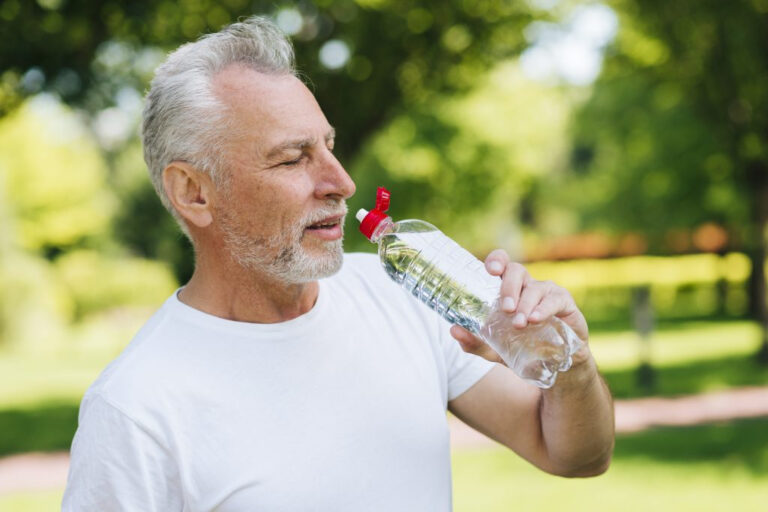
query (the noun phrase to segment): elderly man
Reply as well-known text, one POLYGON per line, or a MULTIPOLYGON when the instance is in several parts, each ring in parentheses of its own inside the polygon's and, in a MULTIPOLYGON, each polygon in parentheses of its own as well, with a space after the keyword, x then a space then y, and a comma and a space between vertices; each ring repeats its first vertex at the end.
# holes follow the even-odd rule
MULTIPOLYGON (((341 243, 346 199, 355 192, 354 183, 334 156, 334 131, 309 90, 296 76, 290 42, 267 20, 253 17, 179 48, 160 66, 147 97, 143 128, 145 158, 158 195, 194 244, 197 265, 190 281, 167 301, 91 387, 83 399, 63 508, 68 511, 448 511, 452 506, 447 410, 547 472, 567 476, 593 476, 607 469, 613 446, 612 402, 587 346, 577 353, 573 367, 545 392, 518 379, 476 338, 456 326, 452 327, 389 281, 374 255, 343 254, 341 243)), ((553 284, 534 281, 521 265, 510 263, 504 251, 494 251, 485 262, 489 273, 502 276, 502 294, 519 327, 558 315, 586 341, 587 324, 568 293, 553 284)))

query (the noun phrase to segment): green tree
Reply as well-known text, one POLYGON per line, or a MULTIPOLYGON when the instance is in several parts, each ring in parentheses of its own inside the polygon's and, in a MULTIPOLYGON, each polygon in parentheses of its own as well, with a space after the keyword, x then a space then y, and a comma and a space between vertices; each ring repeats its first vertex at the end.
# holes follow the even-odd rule
POLYGON ((70 340, 71 325, 90 316, 121 308, 121 312, 158 304, 178 285, 166 264, 128 256, 114 240, 110 232, 110 222, 116 210, 116 198, 107 186, 107 166, 96 143, 78 115, 49 95, 39 95, 24 103, 0 121, 0 345, 32 348, 36 350, 54 350, 70 340))
MULTIPOLYGON (((292 34, 300 70, 309 80, 327 116, 338 130, 337 153, 348 163, 371 135, 401 112, 411 109, 423 109, 437 94, 468 90, 492 64, 518 53, 525 46, 522 30, 533 17, 526 3, 501 0, 474 1, 458 0, 326 0, 291 2, 252 0, 143 1, 107 0, 66 1, 62 0, 4 0, 0 6, 0 35, 4 40, 0 53, 4 71, 0 78, 0 114, 12 110, 24 95, 44 90, 55 91, 68 103, 77 105, 94 114, 104 111, 135 91, 143 91, 165 51, 252 13, 274 15, 292 34), (337 60, 320 58, 321 52, 335 49, 337 60)), ((141 255, 169 258, 177 264, 177 275, 183 280, 190 270, 180 262, 192 260, 188 245, 177 233, 146 183, 119 190, 123 208, 116 227, 125 242, 141 255), (145 219, 163 219, 147 230, 145 219), (166 247, 168 238, 174 240, 175 247, 166 247)), ((123 149, 119 142, 106 144, 115 163, 123 149)))
MULTIPOLYGON (((477 86, 465 94, 436 96, 423 106, 402 112, 369 139, 350 168, 359 190, 349 203, 353 213, 359 207, 371 208, 377 186, 386 184, 392 193, 391 214, 398 219, 417 217, 431 222, 482 257, 496 247, 505 247, 515 257, 522 256, 520 239, 528 221, 523 205, 540 183, 562 168, 567 152, 566 130, 570 106, 567 94, 556 88, 543 87, 524 77, 516 60, 508 60, 479 77, 477 86)), ((352 227, 347 246, 357 249, 371 247, 352 227)))
POLYGON ((689 229, 705 221, 714 221, 729 228, 731 247, 744 249, 752 260, 751 305, 753 316, 763 324, 765 335, 761 356, 768 361, 768 313, 764 267, 768 224, 768 154, 765 143, 768 132, 768 2, 761 0, 737 0, 729 3, 712 0, 684 0, 673 2, 657 0, 616 0, 610 3, 620 15, 620 29, 615 44, 610 48, 605 67, 592 95, 574 122, 574 176, 570 179, 580 192, 573 201, 585 210, 588 224, 647 232, 656 251, 664 250, 663 232, 680 226, 689 229))
POLYGON ((521 30, 532 16, 525 4, 494 0, 484 2, 389 0, 319 0, 315 2, 282 3, 241 0, 208 0, 173 2, 166 0, 135 1, 99 0, 68 2, 61 0, 40 0, 36 2, 5 0, 0 7, 0 34, 6 42, 0 50, 5 90, 17 92, 0 97, 0 110, 8 111, 24 93, 52 89, 68 101, 96 110, 114 103, 116 91, 127 86, 143 91, 158 59, 166 51, 249 14, 284 15, 284 26, 292 29, 299 67, 314 85, 315 92, 328 115, 340 128, 340 154, 348 156, 398 108, 424 100, 432 92, 465 89, 474 83, 476 75, 500 58, 516 54, 524 43, 521 30), (349 52, 349 58, 338 61, 339 67, 320 60, 319 52, 328 41, 340 41, 349 52))
POLYGON ((15 221, 10 228, 15 243, 24 250, 51 257, 67 249, 100 245, 108 236, 109 220, 115 209, 115 199, 106 186, 105 164, 96 145, 76 116, 50 96, 39 96, 3 119, 0 125, 0 175, 7 198, 7 215, 15 221))

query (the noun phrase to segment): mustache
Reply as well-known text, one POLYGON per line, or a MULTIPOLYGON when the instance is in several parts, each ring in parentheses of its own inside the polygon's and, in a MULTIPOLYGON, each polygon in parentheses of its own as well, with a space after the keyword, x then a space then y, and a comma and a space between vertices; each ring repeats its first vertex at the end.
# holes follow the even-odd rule
POLYGON ((309 214, 301 221, 304 226, 310 225, 331 217, 340 216, 345 217, 349 211, 345 201, 338 202, 334 201, 333 203, 314 211, 310 214, 309 214))

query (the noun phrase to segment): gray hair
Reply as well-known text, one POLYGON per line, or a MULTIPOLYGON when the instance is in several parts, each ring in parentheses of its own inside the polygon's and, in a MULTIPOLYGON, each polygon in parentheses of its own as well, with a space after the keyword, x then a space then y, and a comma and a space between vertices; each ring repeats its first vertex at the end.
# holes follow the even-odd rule
POLYGON ((185 234, 190 237, 187 226, 166 195, 162 178, 163 169, 174 160, 184 161, 209 174, 217 187, 226 184, 224 147, 232 128, 225 106, 213 92, 213 79, 220 71, 233 64, 242 64, 262 73, 275 74, 296 74, 293 48, 289 40, 272 21, 264 17, 254 16, 230 25, 218 32, 202 36, 197 41, 185 44, 170 54, 163 64, 158 67, 146 96, 141 134, 144 156, 153 185, 164 206, 174 217, 185 234))

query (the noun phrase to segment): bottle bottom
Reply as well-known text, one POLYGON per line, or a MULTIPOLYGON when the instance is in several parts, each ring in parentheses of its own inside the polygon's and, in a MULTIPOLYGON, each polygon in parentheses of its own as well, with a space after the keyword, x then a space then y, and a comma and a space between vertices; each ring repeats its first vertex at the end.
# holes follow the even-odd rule
POLYGON ((496 309, 480 331, 480 335, 498 353, 510 369, 523 379, 542 389, 550 388, 555 383, 558 373, 566 371, 572 366, 572 355, 581 348, 582 342, 569 326, 556 317, 542 324, 530 324, 524 328, 520 329, 512 325, 512 316, 496 309))

